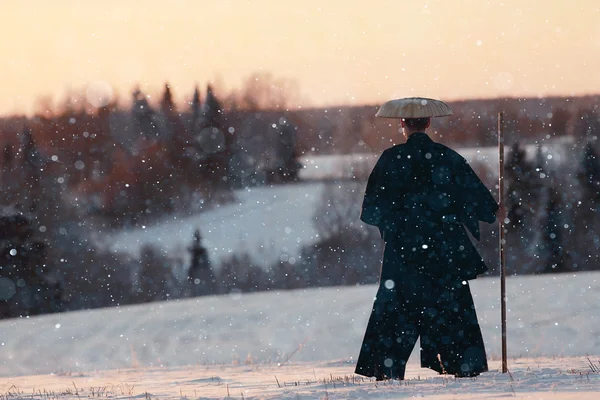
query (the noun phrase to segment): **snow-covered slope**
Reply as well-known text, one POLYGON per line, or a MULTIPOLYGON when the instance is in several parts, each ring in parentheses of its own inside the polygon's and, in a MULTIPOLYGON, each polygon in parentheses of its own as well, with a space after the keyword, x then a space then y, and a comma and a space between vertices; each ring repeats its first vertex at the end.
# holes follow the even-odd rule
MULTIPOLYGON (((97 369, 128 368, 137 364, 146 367, 225 363, 238 359, 243 363, 248 357, 256 363, 285 361, 290 355, 294 361, 314 362, 332 360, 345 360, 351 364, 358 353, 377 286, 369 285, 358 287, 341 287, 253 294, 203 297, 177 301, 48 315, 31 318, 0 321, 0 376, 68 371, 91 371, 97 369)), ((600 355, 600 273, 512 277, 507 280, 508 310, 508 345, 510 357, 600 355)), ((471 285, 489 357, 497 359, 500 354, 500 332, 499 281, 490 277, 472 281, 471 285)))
POLYGON ((310 243, 316 240, 312 219, 315 207, 321 195, 323 184, 314 182, 300 184, 253 188, 236 191, 235 196, 238 201, 233 204, 228 204, 194 216, 163 221, 153 226, 124 231, 102 239, 115 250, 137 255, 141 246, 147 243, 153 244, 172 255, 187 255, 185 249, 191 243, 195 229, 200 229, 203 237, 203 242, 213 262, 217 263, 235 252, 246 252, 252 255, 256 261, 266 266, 274 262, 283 254, 296 255, 301 245, 310 243))
MULTIPOLYGON (((358 154, 310 157, 303 160, 305 166, 301 174, 306 183, 254 188, 236 191, 235 195, 238 201, 194 216, 163 221, 156 225, 122 231, 109 237, 103 237, 102 241, 115 250, 137 255, 141 246, 147 243, 156 245, 168 254, 187 257, 186 247, 191 243, 194 230, 200 228, 211 259, 216 265, 234 252, 247 252, 260 264, 267 266, 283 255, 296 256, 300 246, 317 241, 312 221, 314 210, 319 201, 325 184, 321 180, 327 178, 348 178, 355 175, 366 177, 377 159, 376 155, 358 154)), ((481 177, 492 188, 498 161, 497 148, 457 148, 459 152, 470 162, 484 164, 493 176, 481 177)), ((541 148, 549 168, 553 169, 565 161, 572 144, 570 138, 564 138, 549 144, 543 144, 541 148)), ((535 158, 536 146, 530 144, 527 148, 529 158, 535 158)))

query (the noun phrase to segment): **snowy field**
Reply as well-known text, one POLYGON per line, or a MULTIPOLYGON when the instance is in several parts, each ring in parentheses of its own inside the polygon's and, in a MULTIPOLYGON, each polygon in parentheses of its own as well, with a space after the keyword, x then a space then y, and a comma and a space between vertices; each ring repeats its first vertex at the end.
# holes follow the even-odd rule
POLYGON ((0 398, 54 398, 79 399, 83 397, 208 399, 228 397, 235 399, 342 399, 430 397, 445 399, 470 399, 511 397, 537 399, 600 399, 600 374, 591 369, 588 358, 600 369, 600 273, 577 274, 513 277, 507 279, 509 368, 513 377, 499 373, 500 342, 498 280, 491 277, 475 280, 471 284, 492 370, 475 379, 454 380, 419 368, 415 353, 409 362, 407 381, 382 384, 353 375, 353 369, 376 290, 374 285, 209 297, 0 321, 0 398))
POLYGON ((511 375, 500 373, 500 361, 490 361, 491 371, 473 379, 458 379, 437 375, 429 371, 412 366, 407 369, 406 380, 381 383, 352 374, 352 366, 342 361, 318 363, 295 363, 278 366, 274 364, 243 364, 237 365, 136 368, 113 370, 91 371, 87 373, 11 377, 0 384, 0 397, 7 399, 53 399, 80 400, 86 398, 117 399, 165 399, 188 400, 225 399, 247 400, 256 399, 322 400, 327 399, 391 399, 424 398, 445 400, 494 399, 508 398, 538 400, 597 400, 600 396, 600 374, 591 372, 587 359, 580 357, 552 358, 539 357, 510 360, 511 375))
POLYGON ((109 237, 102 238, 105 244, 115 250, 138 255, 141 247, 147 243, 155 245, 170 255, 187 256, 187 248, 191 243, 195 229, 201 229, 203 244, 207 249, 213 263, 218 263, 236 252, 247 252, 259 263, 266 266, 278 260, 281 255, 286 254, 293 256, 297 255, 301 245, 311 243, 317 240, 312 221, 314 210, 321 196, 324 184, 315 182, 270 187, 260 187, 236 191, 235 195, 238 201, 190 217, 164 220, 152 226, 122 231, 109 237))

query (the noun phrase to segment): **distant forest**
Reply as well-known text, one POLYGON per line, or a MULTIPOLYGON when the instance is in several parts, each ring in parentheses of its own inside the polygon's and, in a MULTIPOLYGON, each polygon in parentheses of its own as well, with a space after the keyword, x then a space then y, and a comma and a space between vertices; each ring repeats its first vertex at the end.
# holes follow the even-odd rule
MULTIPOLYGON (((395 122, 375 118, 376 105, 311 108, 290 108, 285 90, 269 75, 254 78, 240 93, 216 93, 212 87, 190 89, 190 102, 175 105, 171 88, 167 83, 156 102, 138 88, 132 89, 130 107, 109 101, 93 105, 82 95, 73 97, 55 109, 42 107, 33 117, 13 116, 0 119, 0 224, 2 228, 0 239, 0 318, 210 294, 377 282, 382 243, 375 232, 351 218, 360 204, 364 175, 344 184, 355 196, 335 185, 325 191, 314 221, 322 241, 304 248, 299 262, 286 259, 266 268, 245 254, 235 254, 221 266, 211 266, 209 254, 201 245, 202 227, 190 241, 190 266, 157 248, 146 247, 138 258, 100 248, 94 241, 95 235, 159 220, 171 214, 182 216, 197 213, 234 200, 234 190, 251 186, 292 184, 298 182, 302 155, 377 153, 402 140, 395 122), (174 275, 175 268, 189 271, 183 279, 174 275)), ((600 166, 596 155, 600 121, 600 96, 576 97, 483 99, 450 102, 454 116, 435 120, 432 129, 439 140, 451 146, 495 146, 497 112, 505 111, 507 146, 512 146, 506 169, 509 198, 510 259, 515 263, 514 273, 566 272, 599 268, 596 255, 599 247, 597 213, 600 203, 600 166), (578 146, 567 174, 545 170, 543 161, 529 162, 521 145, 570 135, 578 146)), ((497 232, 490 226, 486 240, 479 244, 485 259, 492 260, 497 249, 497 232)))

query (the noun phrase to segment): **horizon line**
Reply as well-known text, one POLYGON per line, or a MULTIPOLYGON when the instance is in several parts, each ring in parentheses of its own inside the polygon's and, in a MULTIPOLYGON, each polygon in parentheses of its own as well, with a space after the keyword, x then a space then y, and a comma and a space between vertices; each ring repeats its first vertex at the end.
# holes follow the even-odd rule
MULTIPOLYGON (((96 106, 86 99, 86 88, 82 87, 78 90, 65 90, 62 98, 48 94, 41 94, 34 103, 48 101, 52 102, 51 109, 44 111, 35 110, 30 112, 0 112, 0 119, 20 118, 24 117, 28 119, 44 114, 59 115, 67 110, 66 106, 70 100, 84 100, 84 105, 74 108, 78 110, 98 110, 103 106, 96 106), (66 97, 70 94, 76 93, 75 97, 66 97)), ((523 101, 537 99, 545 99, 564 100, 600 97, 600 92, 590 92, 577 94, 523 95, 503 95, 483 97, 464 97, 446 100, 441 100, 448 103, 458 103, 492 101, 508 101, 512 100, 523 101)), ((378 107, 387 100, 379 102, 347 103, 315 104, 302 104, 280 108, 274 107, 260 108, 256 110, 241 108, 242 111, 273 111, 286 112, 335 109, 347 108, 378 107)), ((116 96, 111 95, 111 99, 105 105, 113 103, 119 110, 123 111, 132 106, 132 100, 124 100, 115 89, 116 96)), ((162 92, 149 91, 143 92, 151 105, 156 108, 160 103, 162 92)), ((173 103, 177 106, 176 111, 184 113, 178 109, 182 106, 190 106, 190 101, 178 100, 173 95, 173 103)), ((234 89, 229 91, 224 95, 215 89, 217 99, 222 101, 237 91, 234 89)), ((140 85, 133 85, 130 94, 140 85)), ((201 97, 202 103, 207 99, 205 95, 201 97)), ((408 97, 430 97, 428 96, 404 96, 408 97)), ((211 82, 207 82, 205 87, 211 86, 211 82)), ((199 90, 204 95, 206 91, 199 90)))

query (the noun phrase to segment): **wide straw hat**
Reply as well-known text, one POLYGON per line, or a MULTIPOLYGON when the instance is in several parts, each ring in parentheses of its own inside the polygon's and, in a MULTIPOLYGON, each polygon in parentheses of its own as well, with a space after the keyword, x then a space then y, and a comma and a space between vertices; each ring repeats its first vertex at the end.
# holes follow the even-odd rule
POLYGON ((377 117, 386 118, 396 118, 400 119, 405 118, 416 118, 439 117, 452 115, 452 111, 448 105, 442 101, 428 98, 418 97, 411 97, 409 98, 405 98, 392 100, 385 103, 381 106, 376 114, 377 117))

